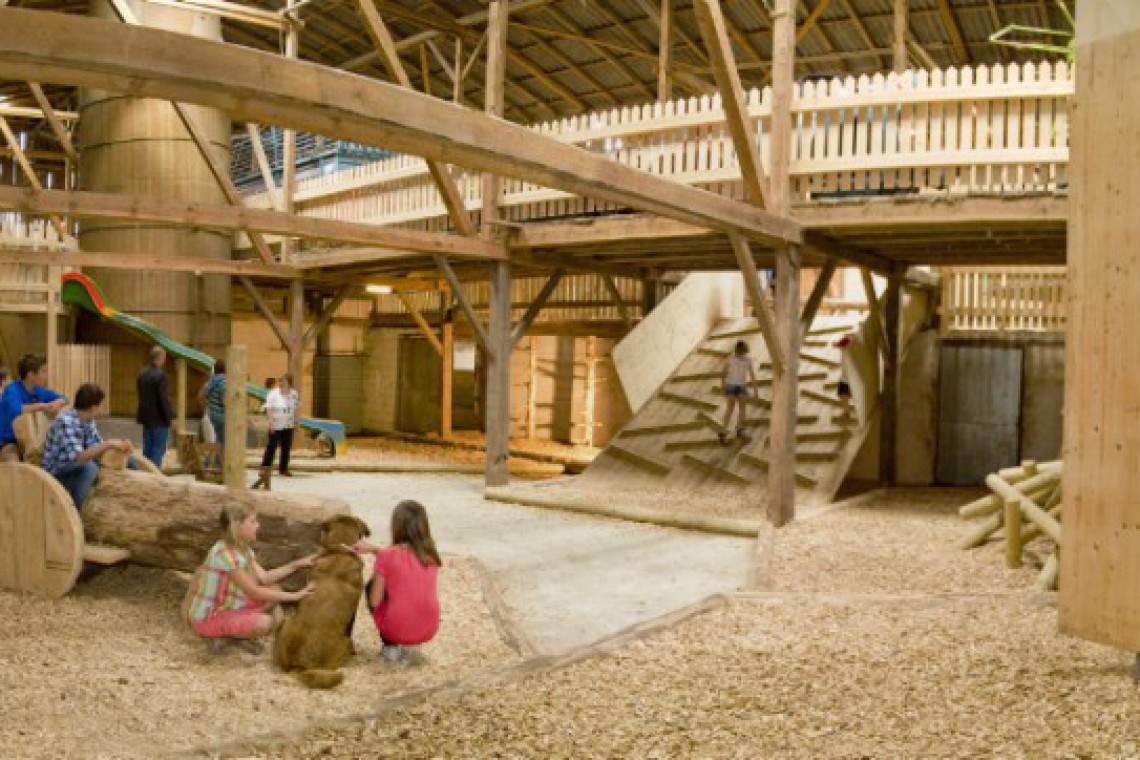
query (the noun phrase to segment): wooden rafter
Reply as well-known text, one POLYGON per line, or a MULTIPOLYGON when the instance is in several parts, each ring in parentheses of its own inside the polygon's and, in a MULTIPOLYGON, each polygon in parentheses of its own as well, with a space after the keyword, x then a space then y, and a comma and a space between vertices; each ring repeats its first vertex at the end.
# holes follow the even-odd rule
POLYGON ((360 286, 354 283, 350 283, 342 286, 335 292, 331 301, 323 309, 317 319, 302 336, 302 344, 307 347, 324 332, 335 317, 337 311, 346 299, 360 290, 360 286))
POLYGON ((719 0, 694 0, 694 9, 713 69, 714 77, 721 93, 728 127, 739 161, 743 180, 750 202, 762 208, 768 205, 769 185, 762 162, 757 141, 757 130, 748 111, 744 93, 728 38, 719 0))
POLYGON ((95 267, 109 269, 156 270, 187 272, 195 274, 220 274, 286 280, 301 278, 301 272, 293 267, 281 264, 266 265, 256 260, 232 260, 182 256, 171 258, 148 254, 132 254, 83 251, 79 252, 30 251, 25 248, 8 249, 0 246, 0 263, 39 264, 55 266, 84 267, 95 267))
POLYGON ((939 15, 950 39, 959 65, 964 65, 972 62, 968 49, 964 41, 960 27, 948 0, 937 0, 939 15))
MULTIPOLYGON (((37 174, 24 153, 16 136, 12 130, 8 122, 4 117, 0 117, 0 133, 4 138, 30 186, 37 191, 42 190, 42 185, 37 174)), ((69 237, 66 225, 60 217, 53 214, 50 219, 52 225, 60 236, 61 240, 69 237)))
MULTIPOLYGON (((377 49, 381 61, 395 81, 401 86, 407 89, 413 89, 410 79, 400 59, 393 40, 386 26, 376 10, 372 0, 358 0, 357 4, 365 21, 365 27, 377 49)), ((475 233, 475 228, 467 212, 463 197, 448 167, 437 162, 428 160, 427 167, 431 177, 439 193, 454 227, 461 235, 469 237, 475 233)))
MULTIPOLYGON (((654 98, 655 94, 642 79, 627 63, 616 57, 603 47, 590 42, 591 48, 599 55, 622 73, 632 83, 650 99, 654 98)), ((548 6, 544 10, 565 28, 581 36, 585 39, 590 38, 576 22, 563 11, 556 6, 548 6)), ((602 6, 596 6, 599 10, 602 6)))
MULTIPOLYGON (((849 19, 853 24, 868 51, 875 51, 879 50, 871 35, 865 22, 852 6, 850 0, 839 0, 845 11, 849 19)), ((872 52, 867 52, 864 57, 868 57, 875 58, 881 68, 886 69, 886 64, 883 55, 872 52)))
POLYGON ((35 82, 28 82, 29 88, 41 110, 51 129, 56 136, 69 159, 74 162, 78 162, 78 156, 74 148, 70 134, 58 116, 40 85, 35 82))
MULTIPOLYGON (((547 41, 528 27, 526 30, 536 46, 563 65, 565 69, 575 74, 595 89, 596 94, 606 99, 615 106, 620 104, 621 100, 594 76, 555 46, 547 41)), ((519 29, 522 25, 512 22, 512 29, 519 29)))
POLYGON ((241 275, 238 279, 253 301, 258 311, 271 328, 283 347, 288 348, 290 344, 289 334, 276 317, 266 301, 248 276, 241 275))
POLYGON ((0 75, 25 79, 33 72, 43 80, 131 92, 138 97, 170 97, 228 110, 232 118, 269 123, 454 163, 624 205, 713 229, 740 232, 759 241, 801 242, 800 226, 790 219, 629 167, 522 127, 402 88, 301 61, 273 58, 272 76, 266 75, 266 55, 240 47, 151 29, 117 25, 100 19, 0 8, 0 75))
POLYGON ((506 258, 504 246, 486 241, 446 234, 401 230, 368 224, 302 216, 274 211, 172 201, 155 200, 148 197, 83 191, 36 190, 17 187, 0 187, 0 207, 32 214, 62 214, 83 218, 109 218, 133 221, 154 221, 184 226, 229 230, 252 229, 256 231, 294 237, 353 242, 397 252, 406 257, 411 252, 476 258, 481 260, 506 258))

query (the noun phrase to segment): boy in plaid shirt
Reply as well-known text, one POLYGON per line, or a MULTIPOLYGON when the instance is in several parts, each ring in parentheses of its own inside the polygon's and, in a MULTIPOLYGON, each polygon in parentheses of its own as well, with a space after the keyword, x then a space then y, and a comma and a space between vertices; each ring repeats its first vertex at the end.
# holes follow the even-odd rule
MULTIPOLYGON (((131 442, 124 439, 103 441, 94 423, 106 394, 97 384, 85 383, 78 389, 73 407, 60 414, 52 423, 44 445, 42 467, 56 478, 69 492, 77 509, 81 510, 98 475, 99 459, 107 450, 116 449, 129 455, 133 449, 131 442)), ((128 456, 128 467, 136 469, 134 458, 128 456)))

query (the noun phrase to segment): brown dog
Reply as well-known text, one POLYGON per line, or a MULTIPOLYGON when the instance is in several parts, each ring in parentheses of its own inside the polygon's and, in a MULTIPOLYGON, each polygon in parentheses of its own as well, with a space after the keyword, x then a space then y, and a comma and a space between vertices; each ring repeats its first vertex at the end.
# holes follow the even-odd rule
POLYGON ((294 615, 284 621, 277 631, 273 651, 273 662, 285 672, 296 672, 302 683, 311 688, 332 688, 343 682, 343 674, 339 669, 354 652, 350 636, 352 622, 355 618, 363 587, 363 559, 345 548, 370 535, 369 527, 357 517, 342 515, 328 519, 322 526, 321 553, 315 562, 310 575, 316 586, 315 592, 300 602, 294 615))

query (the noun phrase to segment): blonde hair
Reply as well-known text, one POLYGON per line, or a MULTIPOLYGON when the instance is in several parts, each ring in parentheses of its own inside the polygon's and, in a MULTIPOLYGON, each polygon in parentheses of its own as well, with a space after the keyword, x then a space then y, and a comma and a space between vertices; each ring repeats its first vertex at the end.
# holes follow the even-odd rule
POLYGON ((242 550, 249 550, 250 548, 244 538, 236 533, 236 527, 249 518, 257 514, 256 509, 249 505, 241 504, 233 504, 223 508, 220 517, 220 521, 222 532, 222 540, 242 550))

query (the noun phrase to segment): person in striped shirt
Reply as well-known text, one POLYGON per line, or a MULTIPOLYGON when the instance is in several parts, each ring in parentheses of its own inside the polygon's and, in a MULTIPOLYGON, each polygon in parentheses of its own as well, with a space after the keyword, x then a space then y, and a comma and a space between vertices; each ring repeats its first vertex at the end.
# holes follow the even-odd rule
MULTIPOLYGON (((266 570, 259 565, 252 549, 260 526, 256 512, 246 505, 232 505, 224 508, 221 515, 223 537, 211 547, 204 562, 195 574, 184 602, 184 615, 192 630, 201 637, 222 642, 226 640, 250 641, 265 637, 273 632, 280 611, 275 608, 278 603, 298 602, 314 592, 315 584, 311 582, 299 591, 284 591, 277 584, 300 569, 312 567, 316 554, 303 557, 273 570, 266 570)), ((249 651, 260 651, 260 645, 254 645, 249 651)))

